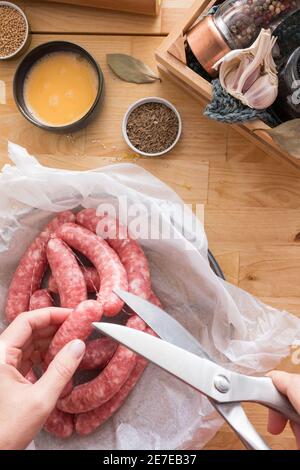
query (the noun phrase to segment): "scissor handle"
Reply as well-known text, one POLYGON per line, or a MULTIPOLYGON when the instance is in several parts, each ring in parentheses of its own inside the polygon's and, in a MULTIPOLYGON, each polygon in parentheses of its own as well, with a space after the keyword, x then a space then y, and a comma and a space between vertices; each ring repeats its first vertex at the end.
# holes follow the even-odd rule
POLYGON ((249 420, 247 416, 240 403, 218 403, 213 400, 209 400, 218 412, 224 419, 229 425, 239 438, 248 450, 271 450, 271 449, 262 438, 253 426, 249 420))
POLYGON ((256 377, 233 373, 229 373, 226 378, 229 382, 228 390, 224 393, 220 392, 218 393, 219 397, 214 396, 214 398, 221 402, 256 402, 273 409, 281 413, 288 419, 300 425, 300 416, 287 397, 279 392, 273 383, 271 378, 267 377, 256 377))
POLYGON ((272 379, 268 377, 250 377, 248 378, 255 390, 252 391, 253 395, 253 401, 260 403, 279 412, 287 418, 295 423, 300 424, 300 416, 288 398, 279 392, 273 383, 272 379))

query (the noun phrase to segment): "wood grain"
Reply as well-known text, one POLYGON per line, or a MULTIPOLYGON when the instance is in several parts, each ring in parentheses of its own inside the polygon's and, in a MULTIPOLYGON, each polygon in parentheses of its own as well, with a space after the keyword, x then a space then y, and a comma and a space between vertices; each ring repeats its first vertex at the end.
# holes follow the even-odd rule
POLYGON ((222 248, 218 248, 220 249, 214 250, 214 255, 218 261, 218 262, 227 281, 235 285, 239 285, 239 271, 240 267, 239 252, 222 252, 222 248))
POLYGON ((158 14, 159 12, 161 1, 159 0, 43 0, 45 1, 55 3, 69 4, 73 4, 79 6, 91 7, 120 11, 150 15, 154 16, 158 14))
POLYGON ((192 4, 194 0, 162 0, 161 14, 156 17, 105 10, 101 10, 94 8, 63 4, 46 4, 42 1, 36 0, 16 0, 15 3, 22 7, 28 16, 30 25, 33 32, 46 33, 77 33, 100 34, 143 34, 166 35, 173 29, 184 13, 192 4))
POLYGON ((285 165, 284 163, 278 161, 274 165, 274 161, 264 152, 255 145, 244 138, 230 126, 228 126, 228 137, 227 152, 227 156, 226 160, 229 162, 251 163, 260 164, 265 163, 275 168, 282 168, 284 167, 290 170, 290 166, 285 165))
POLYGON ((298 282, 296 280, 300 271, 300 252, 298 246, 273 246, 269 248, 265 246, 258 251, 249 250, 244 252, 240 252, 240 262, 239 285, 246 290, 259 296, 276 298, 287 297, 297 297, 300 303, 300 295, 298 282))
MULTIPOLYGON (((163 39, 159 36, 168 33, 175 23, 181 21, 186 8, 191 5, 192 0, 164 0, 160 17, 153 18, 66 5, 44 5, 39 1, 25 1, 16 2, 25 6, 34 32, 32 47, 52 39, 65 39, 79 43, 94 55, 104 72, 106 87, 102 110, 96 120, 86 129, 71 135, 58 135, 45 132, 29 124, 18 112, 12 96, 12 80, 18 61, 0 63, 0 80, 4 81, 7 93, 7 103, 0 106, 0 165, 7 163, 7 139, 25 146, 43 165, 80 171, 97 168, 111 163, 130 162, 140 165, 171 186, 188 203, 205 205, 205 225, 211 249, 219 262, 229 282, 244 288, 280 310, 287 310, 300 317, 300 293, 298 287, 300 275, 299 235, 300 231, 300 175, 283 163, 275 161, 228 126, 211 121, 202 116, 203 103, 183 91, 163 75, 162 83, 138 86, 120 81, 107 67, 105 57, 108 52, 122 52, 135 55, 152 67, 156 67, 154 53, 163 39), (180 112, 183 122, 183 134, 179 145, 166 157, 155 159, 144 159, 131 152, 124 142, 121 133, 121 122, 127 108, 134 100, 151 95, 161 96, 173 102, 180 112)), ((287 429, 282 436, 269 436, 266 430, 267 418, 266 412, 261 406, 245 405, 251 421, 274 448, 296 448, 291 430, 287 429)), ((205 448, 210 449, 239 449, 244 448, 228 426, 224 427, 205 448)), ((299 372, 300 353, 295 346, 288 358, 277 367, 292 372, 299 372)))
POLYGON ((283 168, 270 162, 266 163, 239 163, 239 161, 229 162, 224 163, 212 162, 210 166, 210 178, 209 201, 210 206, 227 209, 231 208, 245 208, 298 209, 300 206, 300 195, 299 178, 294 171, 289 168, 283 168))
POLYGON ((288 245, 298 246, 299 242, 295 238, 299 232, 300 222, 300 214, 298 209, 283 210, 268 208, 253 208, 249 209, 245 208, 215 208, 208 205, 206 209, 206 226, 211 245, 216 245, 225 244, 227 248, 232 250, 232 246, 238 251, 251 249, 259 251, 263 247, 273 246, 277 248, 288 245))
POLYGON ((69 33, 106 34, 143 34, 146 30, 148 34, 161 34, 161 16, 154 17, 130 14, 113 11, 70 5, 44 4, 44 2, 23 0, 17 2, 25 11, 29 21, 33 33, 52 33, 65 34, 69 33), (68 21, 64 20, 68 17, 68 21))

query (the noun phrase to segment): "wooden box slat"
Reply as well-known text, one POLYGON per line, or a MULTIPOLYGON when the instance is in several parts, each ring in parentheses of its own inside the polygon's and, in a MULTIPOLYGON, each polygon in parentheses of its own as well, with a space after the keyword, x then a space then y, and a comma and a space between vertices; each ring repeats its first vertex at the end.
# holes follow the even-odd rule
POLYGON ((160 10, 161 0, 44 0, 53 3, 61 3, 79 5, 90 7, 102 8, 112 10, 122 11, 142 14, 149 15, 158 15, 160 10))

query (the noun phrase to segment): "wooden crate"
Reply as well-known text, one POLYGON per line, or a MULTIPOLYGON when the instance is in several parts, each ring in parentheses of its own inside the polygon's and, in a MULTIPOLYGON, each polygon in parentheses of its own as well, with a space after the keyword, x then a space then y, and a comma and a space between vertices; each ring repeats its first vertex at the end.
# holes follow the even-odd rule
MULTIPOLYGON (((207 103, 211 100, 212 94, 212 87, 210 83, 187 66, 184 62, 173 55, 175 47, 175 55, 181 57, 181 49, 182 39, 189 30, 216 2, 215 0, 197 0, 182 20, 172 32, 166 38, 156 52, 156 57, 160 71, 196 98, 207 103), (173 53, 169 52, 173 49, 173 53)), ((258 128, 263 129, 269 129, 269 126, 259 120, 256 120, 241 124, 231 124, 235 129, 267 153, 274 157, 290 164, 297 168, 300 168, 300 160, 290 155, 274 142, 270 136, 264 132, 259 131, 254 134, 253 130, 258 128)))
POLYGON ((99 8, 129 12, 142 14, 149 15, 158 15, 160 10, 161 0, 44 0, 54 3, 62 3, 94 7, 99 8))

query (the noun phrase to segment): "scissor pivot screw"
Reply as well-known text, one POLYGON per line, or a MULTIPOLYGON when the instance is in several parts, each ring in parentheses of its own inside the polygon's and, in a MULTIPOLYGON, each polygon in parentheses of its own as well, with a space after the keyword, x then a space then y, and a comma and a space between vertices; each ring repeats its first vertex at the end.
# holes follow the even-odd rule
POLYGON ((217 390, 221 393, 226 393, 229 391, 230 387, 230 383, 227 377, 226 377, 222 375, 219 375, 215 377, 214 381, 214 385, 217 390))

